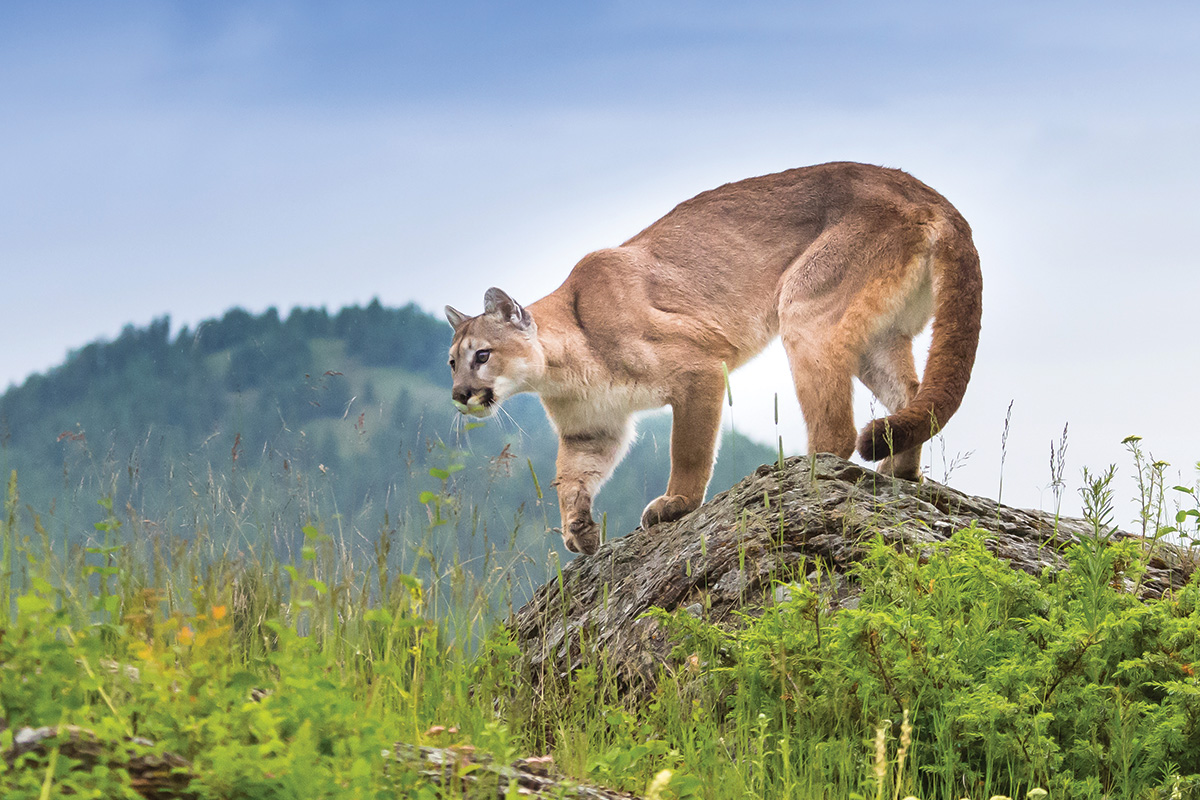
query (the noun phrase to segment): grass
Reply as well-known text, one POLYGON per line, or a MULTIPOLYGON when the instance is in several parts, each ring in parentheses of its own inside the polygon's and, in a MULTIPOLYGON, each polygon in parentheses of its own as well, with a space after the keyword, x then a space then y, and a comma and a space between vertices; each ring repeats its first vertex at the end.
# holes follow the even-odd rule
POLYGON ((111 745, 109 760, 80 765, 57 749, 0 763, 0 792, 5 798, 136 797, 125 763, 129 736, 153 741, 132 749, 175 753, 193 762, 196 797, 459 797, 461 785, 440 787, 418 769, 389 757, 396 743, 473 747, 505 764, 519 755, 549 754, 567 777, 661 798, 960 798, 965 797, 1170 798, 1200 795, 1200 589, 1195 582, 1173 596, 1144 603, 1133 594, 1155 541, 1195 533, 1194 489, 1177 490, 1189 507, 1167 512, 1161 467, 1132 442, 1149 547, 1112 540, 1111 472, 1085 478, 1083 494, 1094 534, 1065 552, 1069 570, 1035 576, 1014 572, 987 553, 979 530, 963 530, 936 553, 903 554, 877 543, 850 577, 863 588, 859 608, 829 613, 819 572, 786 586, 789 597, 733 633, 688 614, 656 612, 680 641, 675 669, 665 672, 651 698, 633 703, 597 657, 535 698, 520 673, 518 651, 502 621, 526 591, 502 543, 474 564, 458 561, 449 530, 473 516, 454 497, 452 460, 432 473, 442 487, 423 496, 427 519, 384 520, 371 536, 327 509, 291 475, 287 488, 243 475, 235 492, 214 478, 168 520, 150 521, 101 497, 87 546, 63 546, 19 500, 17 475, 7 481, 0 545, 0 749, 4 753, 22 727, 80 725, 111 745))

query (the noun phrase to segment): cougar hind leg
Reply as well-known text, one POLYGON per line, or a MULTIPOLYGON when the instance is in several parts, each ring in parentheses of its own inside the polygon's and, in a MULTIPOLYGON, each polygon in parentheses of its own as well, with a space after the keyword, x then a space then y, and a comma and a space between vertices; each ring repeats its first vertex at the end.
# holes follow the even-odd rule
MULTIPOLYGON (((876 337, 860 357, 857 374, 862 383, 880 400, 891 414, 895 414, 910 403, 916 395, 919 385, 914 362, 911 337, 893 330, 876 337)), ((887 456, 876 469, 881 473, 914 481, 920 476, 920 446, 887 456)))
POLYGON ((856 435, 853 418, 852 391, 853 357, 832 334, 834 330, 821 319, 807 316, 800 304, 780 305, 780 335, 791 368, 795 389, 806 424, 809 454, 824 452, 847 458, 853 453, 856 435))
MULTIPOLYGON (((917 381, 911 351, 909 328, 928 319, 924 301, 928 279, 928 239, 921 225, 900 216, 881 215, 849 220, 826 232, 784 274, 780 283, 779 318, 781 337, 791 365, 796 390, 808 428, 810 453, 829 452, 847 458, 854 452, 856 439, 852 410, 852 379, 856 374, 890 409, 904 407, 916 393, 917 381)), ((917 477, 920 451, 893 453, 883 467, 899 476, 917 477)))

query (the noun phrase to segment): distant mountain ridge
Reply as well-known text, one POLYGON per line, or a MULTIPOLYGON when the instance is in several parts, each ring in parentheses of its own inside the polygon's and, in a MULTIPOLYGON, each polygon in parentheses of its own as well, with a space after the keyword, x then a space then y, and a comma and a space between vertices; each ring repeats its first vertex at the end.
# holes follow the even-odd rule
MULTIPOLYGON (((459 552, 470 552, 481 531, 509 537, 513 545, 535 551, 560 548, 556 536, 544 541, 547 527, 557 526, 557 507, 550 489, 556 444, 539 404, 530 396, 514 398, 500 415, 480 427, 467 424, 451 409, 446 355, 452 332, 445 322, 412 305, 392 309, 377 301, 332 312, 296 307, 284 317, 274 308, 257 315, 238 308, 171 336, 169 318, 127 328, 113 341, 96 341, 72 352, 62 364, 0 395, 0 470, 18 472, 22 509, 54 521, 53 534, 68 543, 86 539, 101 498, 133 520, 201 535, 205 531, 252 540, 266 523, 246 521, 252 507, 286 538, 290 519, 336 515, 348 529, 391 524, 405 541, 415 540, 418 529, 446 544, 444 518, 451 517, 459 552)), ((633 529, 642 506, 664 489, 668 473, 669 420, 659 414, 641 423, 644 434, 601 494, 597 508, 614 534, 633 529)), ((726 434, 711 491, 723 490, 775 454, 737 434, 726 434)))

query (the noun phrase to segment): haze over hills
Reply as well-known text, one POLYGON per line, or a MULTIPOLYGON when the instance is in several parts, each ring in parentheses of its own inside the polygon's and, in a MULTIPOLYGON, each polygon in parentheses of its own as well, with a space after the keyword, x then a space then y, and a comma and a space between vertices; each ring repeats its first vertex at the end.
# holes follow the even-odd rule
MULTIPOLYGON (((523 552, 538 572, 549 548, 568 558, 557 535, 547 536, 547 528, 559 525, 556 500, 551 489, 556 442, 538 402, 531 395, 514 398, 500 415, 479 426, 460 419, 450 406, 446 357, 451 331, 447 324, 412 305, 390 309, 376 301, 331 312, 299 307, 283 317, 274 308, 256 316, 240 309, 173 334, 167 317, 142 328, 129 326, 114 341, 97 341, 71 353, 64 363, 0 395, 0 467, 6 477, 16 470, 20 497, 13 509, 36 516, 54 541, 65 546, 95 544, 114 526, 102 524, 110 501, 114 519, 151 539, 158 535, 210 538, 217 554, 264 546, 294 547, 302 540, 301 528, 316 522, 328 533, 377 547, 381 530, 392 540, 464 560, 486 556, 488 543, 523 552)), ((641 508, 664 489, 668 474, 669 417, 660 413, 642 421, 640 439, 597 499, 597 515, 606 514, 610 537, 636 528, 641 508)), ((709 495, 726 488, 775 455, 771 450, 727 431, 709 495)))

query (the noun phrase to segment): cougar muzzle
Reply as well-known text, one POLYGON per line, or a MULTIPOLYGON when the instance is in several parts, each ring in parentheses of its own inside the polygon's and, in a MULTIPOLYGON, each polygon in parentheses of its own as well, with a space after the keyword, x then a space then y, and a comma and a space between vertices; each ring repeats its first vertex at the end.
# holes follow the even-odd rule
POLYGON ((452 398, 455 406, 461 413, 478 417, 486 417, 492 413, 495 402, 495 395, 491 388, 474 389, 469 387, 457 387, 452 390, 452 398))

